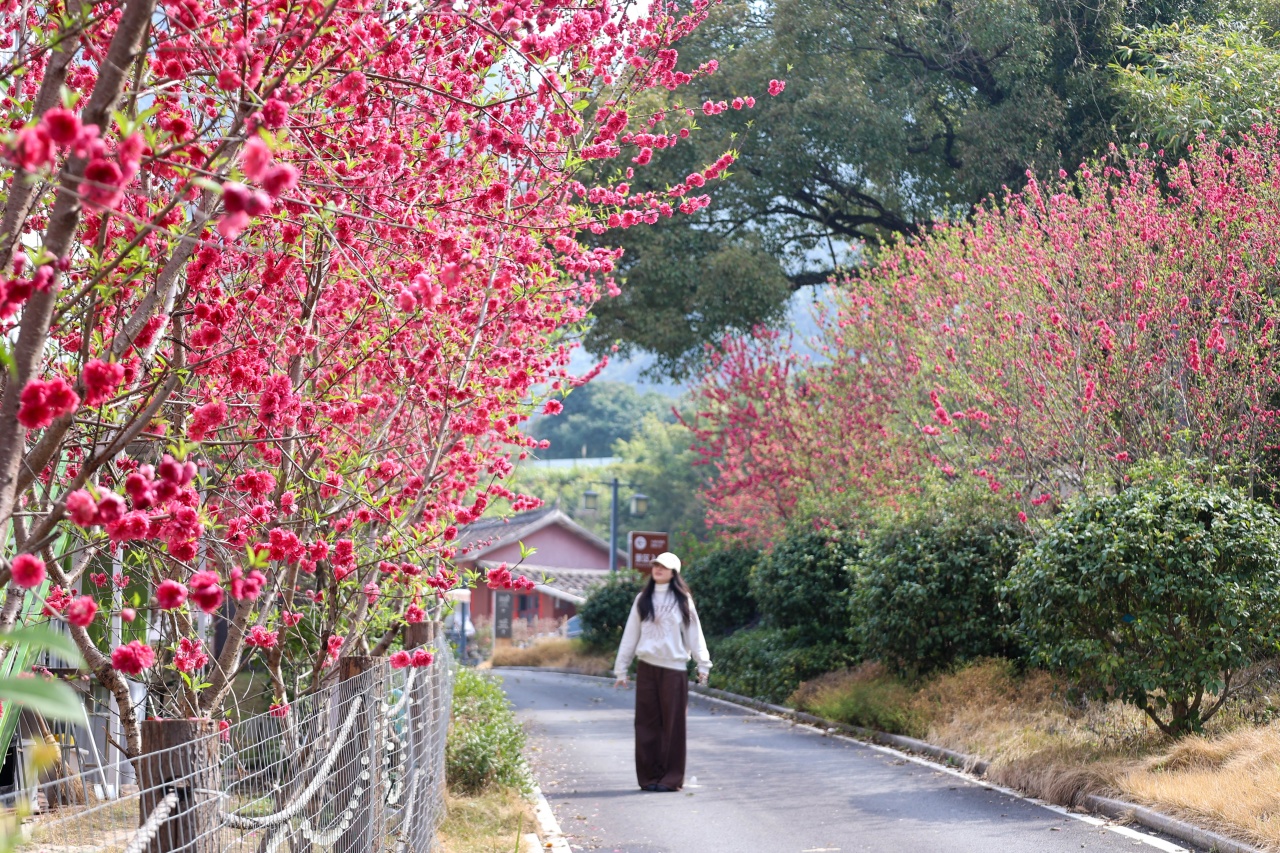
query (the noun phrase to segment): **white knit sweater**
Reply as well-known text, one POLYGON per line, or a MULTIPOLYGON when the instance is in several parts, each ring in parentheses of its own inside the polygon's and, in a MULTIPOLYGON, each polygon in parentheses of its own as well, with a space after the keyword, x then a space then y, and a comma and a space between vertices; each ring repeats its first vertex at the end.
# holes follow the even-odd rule
POLYGON ((689 624, 684 626, 678 602, 671 593, 669 584, 655 584, 653 601, 654 607, 654 619, 642 621, 638 610, 638 596, 632 606, 614 667, 615 675, 620 678, 626 674, 634 657, 651 665, 669 669, 684 670, 691 657, 695 661, 699 674, 706 674, 712 667, 697 612, 689 600, 690 617, 689 624))

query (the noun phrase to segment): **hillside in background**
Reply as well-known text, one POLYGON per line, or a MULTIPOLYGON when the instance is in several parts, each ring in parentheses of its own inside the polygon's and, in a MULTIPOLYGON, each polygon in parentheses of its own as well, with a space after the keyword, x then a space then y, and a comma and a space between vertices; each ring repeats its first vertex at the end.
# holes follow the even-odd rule
MULTIPOLYGON (((639 393, 654 392, 676 399, 698 381, 696 374, 681 383, 656 374, 657 357, 646 353, 642 353, 626 359, 613 358, 595 381, 616 382, 630 386, 639 393)), ((831 297, 827 288, 808 288, 792 294, 786 315, 779 327, 792 329, 797 350, 816 355, 816 351, 808 344, 819 329, 813 317, 814 304, 831 304, 831 297)), ((572 374, 581 375, 591 370, 598 361, 582 348, 574 352, 571 364, 572 374)))

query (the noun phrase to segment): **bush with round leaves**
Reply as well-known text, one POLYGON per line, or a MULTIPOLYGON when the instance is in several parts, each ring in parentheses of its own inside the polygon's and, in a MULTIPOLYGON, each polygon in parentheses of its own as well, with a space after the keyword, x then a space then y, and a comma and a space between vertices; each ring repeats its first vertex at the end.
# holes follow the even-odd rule
POLYGON ((714 664, 711 674, 711 686, 771 702, 783 702, 806 680, 846 667, 855 661, 848 642, 832 642, 814 643, 801 641, 793 631, 761 627, 738 631, 726 638, 717 638, 709 641, 710 651, 714 664))
POLYGON ((747 625, 756 619, 758 610, 756 601, 751 592, 749 580, 751 570, 760 558, 760 551, 743 547, 732 547, 716 551, 691 563, 684 569, 684 576, 694 596, 699 617, 704 630, 709 635, 726 635, 747 625))
POLYGON ((767 625, 790 631, 804 643, 848 642, 849 626, 848 603, 854 577, 852 566, 861 551, 853 535, 838 529, 794 534, 778 543, 772 552, 763 556, 750 573, 750 589, 759 605, 761 615, 767 625))
POLYGON ((864 657, 879 660, 897 674, 920 675, 981 657, 1016 655, 1009 609, 1000 602, 1000 586, 1016 562, 1021 547, 1027 540, 1024 526, 1015 521, 1008 522, 964 513, 933 512, 892 520, 874 530, 863 545, 851 606, 854 636, 860 640, 864 657))
POLYGON ((1280 522, 1270 509, 1235 491, 1174 481, 1132 487, 1113 497, 1079 501, 1057 517, 1036 547, 1027 550, 1007 582, 1007 591, 1019 610, 1021 630, 1035 662, 1068 675, 1093 695, 1119 698, 1144 711, 1166 735, 1177 737, 1200 730, 1240 685, 1242 671, 1280 649, 1280 522))
POLYGON ((592 590, 579 610, 582 627, 582 640, 593 649, 604 652, 617 651, 633 602, 649 578, 628 568, 622 568, 592 590))

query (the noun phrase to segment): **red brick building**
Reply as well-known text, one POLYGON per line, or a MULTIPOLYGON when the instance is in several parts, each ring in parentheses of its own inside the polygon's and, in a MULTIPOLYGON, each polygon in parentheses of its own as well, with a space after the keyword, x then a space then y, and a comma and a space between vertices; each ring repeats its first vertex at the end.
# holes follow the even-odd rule
MULTIPOLYGON (((460 568, 475 568, 482 573, 504 563, 515 573, 540 582, 532 593, 516 594, 513 617, 529 620, 540 618, 564 619, 574 615, 592 586, 604 582, 609 573, 609 543, 575 522, 556 507, 547 507, 502 519, 481 519, 459 531, 459 552, 457 561, 460 568), (521 563, 521 544, 535 553, 521 563)), ((471 605, 471 618, 492 617, 494 610, 494 594, 481 579, 473 591, 471 605)), ((620 548, 618 566, 626 566, 627 556, 620 548)))

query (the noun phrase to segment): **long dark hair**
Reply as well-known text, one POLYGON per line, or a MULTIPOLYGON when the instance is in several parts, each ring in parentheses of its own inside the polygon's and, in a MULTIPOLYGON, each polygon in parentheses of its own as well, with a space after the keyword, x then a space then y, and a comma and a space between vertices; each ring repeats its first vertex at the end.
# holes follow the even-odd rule
MULTIPOLYGON (((691 591, 681 576, 679 572, 674 572, 668 589, 675 598, 681 613, 683 624, 687 627, 691 619, 690 606, 692 599, 691 591)), ((654 616, 653 598, 656 584, 651 574, 648 582, 640 594, 637 603, 638 611, 642 620, 652 620, 654 616)))

